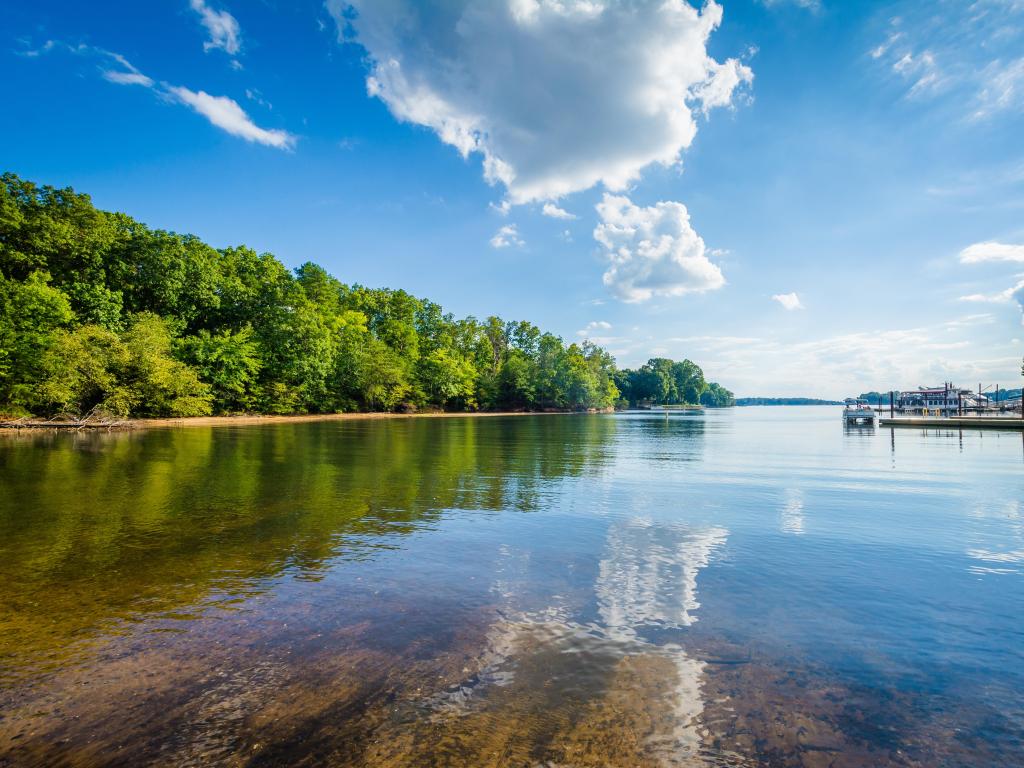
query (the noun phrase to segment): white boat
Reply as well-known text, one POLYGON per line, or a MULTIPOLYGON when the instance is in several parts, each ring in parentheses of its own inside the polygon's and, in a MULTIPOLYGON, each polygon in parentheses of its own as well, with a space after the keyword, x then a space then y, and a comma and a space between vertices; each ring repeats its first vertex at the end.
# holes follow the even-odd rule
POLYGON ((843 412, 843 418, 844 424, 874 424, 876 414, 865 399, 847 399, 843 412))

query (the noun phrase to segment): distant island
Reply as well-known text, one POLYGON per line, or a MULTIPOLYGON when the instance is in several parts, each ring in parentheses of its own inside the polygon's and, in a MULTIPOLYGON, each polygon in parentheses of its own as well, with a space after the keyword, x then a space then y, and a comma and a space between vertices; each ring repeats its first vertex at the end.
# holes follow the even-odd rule
POLYGON ((735 400, 736 406, 788 406, 797 405, 801 406, 820 405, 843 405, 842 401, 818 399, 803 397, 742 397, 735 400))

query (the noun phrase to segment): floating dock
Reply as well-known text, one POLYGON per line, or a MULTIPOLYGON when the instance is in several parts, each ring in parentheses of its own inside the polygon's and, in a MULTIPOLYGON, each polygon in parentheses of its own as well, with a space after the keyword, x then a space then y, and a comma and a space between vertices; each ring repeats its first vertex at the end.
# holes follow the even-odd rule
POLYGON ((899 427, 954 428, 997 429, 1024 431, 1024 419, 1017 417, 952 416, 942 417, 930 417, 918 416, 916 417, 881 417, 879 421, 880 426, 899 427))

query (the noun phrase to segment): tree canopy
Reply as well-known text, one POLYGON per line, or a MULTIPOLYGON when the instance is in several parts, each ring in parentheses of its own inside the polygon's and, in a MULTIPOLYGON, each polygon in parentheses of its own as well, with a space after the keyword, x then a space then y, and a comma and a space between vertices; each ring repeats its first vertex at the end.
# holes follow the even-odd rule
POLYGON ((204 415, 243 412, 288 413, 431 408, 458 410, 606 408, 626 402, 732 404, 731 394, 716 385, 708 386, 697 364, 656 358, 636 371, 619 371, 611 354, 588 342, 568 344, 528 322, 455 317, 437 304, 402 291, 345 284, 311 262, 289 271, 276 257, 243 246, 215 249, 194 236, 152 229, 125 214, 100 211, 85 194, 35 184, 5 173, 0 184, 0 412, 11 414, 85 414, 96 409, 120 416, 204 415))

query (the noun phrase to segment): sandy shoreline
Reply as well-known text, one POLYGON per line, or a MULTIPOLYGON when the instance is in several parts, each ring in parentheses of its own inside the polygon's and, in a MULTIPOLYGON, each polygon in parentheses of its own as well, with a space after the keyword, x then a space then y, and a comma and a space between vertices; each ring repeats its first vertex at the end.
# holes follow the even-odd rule
POLYGON ((323 421, 416 419, 421 418, 467 418, 527 416, 586 415, 594 412, 551 411, 547 412, 433 412, 411 413, 359 412, 324 414, 278 415, 241 415, 129 419, 119 422, 107 424, 99 422, 85 423, 51 423, 35 421, 1 423, 0 429, 18 431, 22 429, 35 430, 47 430, 108 429, 113 430, 134 429, 236 426, 323 421))

